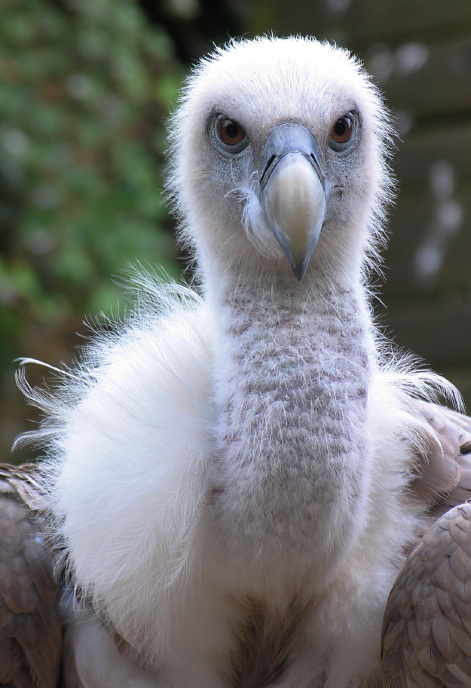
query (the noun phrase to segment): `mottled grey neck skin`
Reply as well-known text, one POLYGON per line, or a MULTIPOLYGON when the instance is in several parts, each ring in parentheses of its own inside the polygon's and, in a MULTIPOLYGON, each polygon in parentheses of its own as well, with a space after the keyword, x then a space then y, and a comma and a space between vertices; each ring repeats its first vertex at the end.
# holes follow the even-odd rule
POLYGON ((263 277, 255 291, 250 283, 232 282, 217 305, 219 338, 216 343, 215 396, 217 416, 216 453, 210 500, 211 516, 216 530, 234 551, 251 551, 256 561, 279 553, 288 558, 301 558, 309 568, 318 566, 320 575, 337 561, 339 552, 345 553, 364 523, 369 455, 367 450, 366 423, 367 391, 371 373, 371 357, 369 341, 369 316, 362 293, 333 288, 325 291, 300 284, 291 277, 280 284, 263 288, 263 277))

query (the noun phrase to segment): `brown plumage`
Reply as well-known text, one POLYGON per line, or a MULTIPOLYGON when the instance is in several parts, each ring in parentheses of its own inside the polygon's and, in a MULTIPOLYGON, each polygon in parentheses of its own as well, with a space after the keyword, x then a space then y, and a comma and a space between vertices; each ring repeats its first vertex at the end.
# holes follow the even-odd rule
POLYGON ((435 404, 423 403, 421 407, 426 422, 431 425, 440 438, 440 446, 430 446, 427 452, 421 453, 417 467, 418 478, 412 482, 412 488, 423 501, 428 504, 433 504, 430 513, 437 517, 458 504, 465 502, 470 497, 471 485, 471 422, 469 417, 459 413, 435 404))
POLYGON ((440 445, 419 457, 419 477, 412 482, 411 488, 430 505, 430 513, 439 517, 410 554, 390 594, 384 617, 382 637, 382 654, 385 688, 452 688, 471 685, 471 503, 464 503, 471 495, 471 418, 433 404, 422 404, 424 416, 440 437, 440 445))
POLYGON ((409 556, 404 567, 391 592, 384 616, 383 637, 383 663, 386 688, 454 688, 458 686, 471 686, 471 621, 470 610, 471 588, 471 503, 466 503, 455 507, 440 517, 409 556))
POLYGON ((236 605, 243 608, 238 610, 240 617, 244 619, 243 625, 233 630, 238 642, 230 662, 231 672, 227 679, 227 685, 233 688, 268 688, 276 685, 290 661, 290 656, 299 637, 299 630, 312 603, 303 603, 300 596, 293 599, 288 606, 288 613, 281 615, 272 612, 267 601, 249 598, 241 605, 239 601, 236 605))
POLYGON ((59 613, 59 589, 53 578, 51 553, 46 538, 41 493, 35 480, 35 467, 29 464, 19 467, 0 465, 0 684, 17 688, 53 688, 58 685, 61 655, 62 631, 59 613))

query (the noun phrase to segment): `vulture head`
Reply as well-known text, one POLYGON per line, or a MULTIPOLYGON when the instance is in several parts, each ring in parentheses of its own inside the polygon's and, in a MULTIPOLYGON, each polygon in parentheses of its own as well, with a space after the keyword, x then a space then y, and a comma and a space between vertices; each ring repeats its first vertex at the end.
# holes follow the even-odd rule
POLYGON ((173 174, 169 185, 183 219, 183 238, 196 247, 198 259, 206 276, 226 270, 280 278, 291 270, 298 280, 327 274, 335 282, 352 281, 378 235, 378 222, 391 189, 386 161, 389 149, 391 132, 386 111, 377 91, 357 61, 347 53, 327 43, 301 38, 261 38, 231 44, 200 63, 187 83, 180 108, 173 119, 173 174))

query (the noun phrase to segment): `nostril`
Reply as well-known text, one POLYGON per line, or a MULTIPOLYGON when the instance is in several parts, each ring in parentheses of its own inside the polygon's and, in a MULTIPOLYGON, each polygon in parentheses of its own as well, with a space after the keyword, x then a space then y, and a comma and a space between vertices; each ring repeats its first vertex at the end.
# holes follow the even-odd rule
POLYGON ((269 169, 274 161, 276 157, 275 153, 269 158, 260 178, 260 183, 262 184, 265 177, 269 169))
POLYGON ((309 155, 310 161, 317 173, 321 181, 324 188, 325 188, 325 179, 323 171, 320 164, 319 159, 320 158, 316 157, 315 153, 311 152, 309 155))

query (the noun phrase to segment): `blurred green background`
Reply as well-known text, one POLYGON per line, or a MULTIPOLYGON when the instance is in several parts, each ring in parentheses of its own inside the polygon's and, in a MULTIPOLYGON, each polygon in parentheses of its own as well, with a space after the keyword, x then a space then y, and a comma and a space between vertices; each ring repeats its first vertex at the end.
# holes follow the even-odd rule
MULTIPOLYGON (((135 0, 2 0, 0 30, 0 445, 2 461, 11 461, 10 445, 17 434, 30 428, 37 415, 22 399, 14 384, 15 358, 29 356, 57 365, 70 362, 87 331, 83 317, 118 313, 124 301, 112 277, 121 275, 131 260, 162 267, 177 280, 185 263, 174 242, 173 221, 162 202, 166 118, 174 105, 180 84, 192 63, 202 54, 232 37, 272 31, 278 34, 301 33, 334 40, 360 54, 394 110, 400 138, 395 166, 401 191, 391 218, 393 237, 385 259, 386 284, 377 281, 385 303, 376 303, 380 322, 401 347, 412 349, 457 383, 471 402, 471 2, 467 0, 302 0, 279 1, 135 0)), ((43 371, 32 366, 27 377, 33 384, 42 382, 43 371)), ((31 457, 31 450, 16 453, 15 462, 31 457)))

